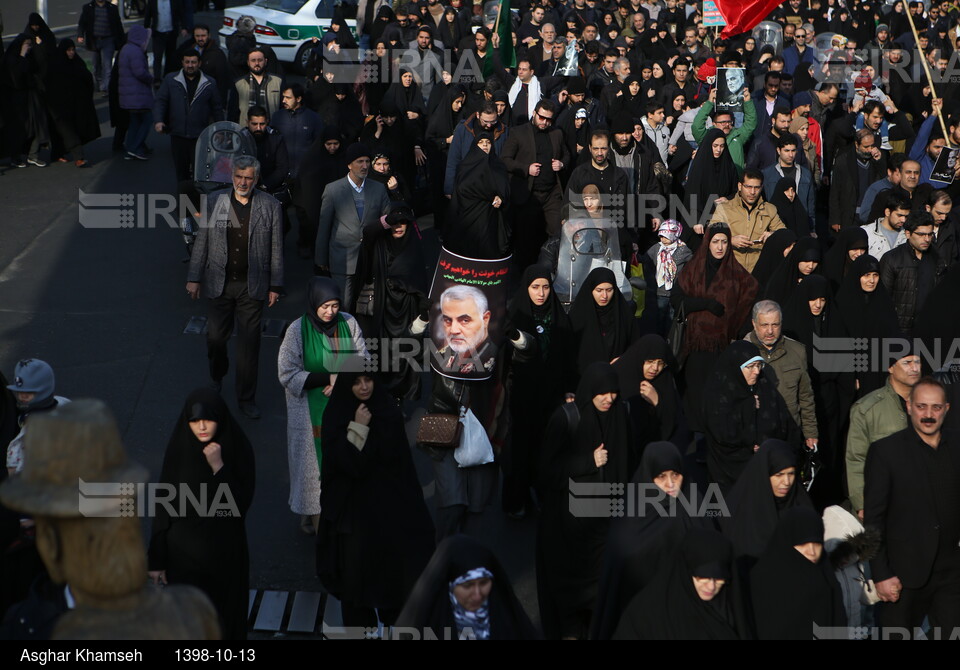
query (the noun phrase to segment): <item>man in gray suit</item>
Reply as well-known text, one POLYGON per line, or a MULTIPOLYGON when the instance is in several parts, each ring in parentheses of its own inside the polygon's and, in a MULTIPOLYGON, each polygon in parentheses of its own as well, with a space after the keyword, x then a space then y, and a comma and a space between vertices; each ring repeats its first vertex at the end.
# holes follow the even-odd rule
POLYGON ((254 157, 242 156, 234 160, 232 167, 233 190, 217 192, 210 197, 206 221, 199 231, 192 253, 186 288, 191 298, 199 299, 202 288, 203 296, 210 299, 207 342, 211 377, 218 392, 228 368, 227 346, 236 322, 238 331, 236 389, 241 412, 251 419, 259 419, 260 413, 254 401, 257 382, 262 313, 265 299, 271 308, 277 301, 283 285, 283 234, 281 205, 274 197, 254 187, 259 178, 260 164, 254 157))
POLYGON ((371 161, 371 151, 363 144, 353 144, 348 148, 345 156, 349 172, 346 176, 327 185, 323 192, 315 254, 315 263, 320 274, 329 274, 340 287, 345 300, 349 301, 354 294, 354 282, 363 229, 366 225, 375 224, 389 211, 390 202, 388 193, 384 185, 374 180, 366 180, 371 161))

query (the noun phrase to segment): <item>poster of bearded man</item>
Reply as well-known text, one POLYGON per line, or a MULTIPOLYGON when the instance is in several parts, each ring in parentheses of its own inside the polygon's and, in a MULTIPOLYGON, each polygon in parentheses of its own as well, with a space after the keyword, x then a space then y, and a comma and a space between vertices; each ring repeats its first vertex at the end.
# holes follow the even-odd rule
POLYGON ((431 367, 442 376, 464 380, 481 380, 490 378, 494 374, 499 349, 503 342, 507 297, 507 279, 511 257, 494 260, 464 258, 442 247, 431 288, 430 333, 435 352, 431 358, 431 367))

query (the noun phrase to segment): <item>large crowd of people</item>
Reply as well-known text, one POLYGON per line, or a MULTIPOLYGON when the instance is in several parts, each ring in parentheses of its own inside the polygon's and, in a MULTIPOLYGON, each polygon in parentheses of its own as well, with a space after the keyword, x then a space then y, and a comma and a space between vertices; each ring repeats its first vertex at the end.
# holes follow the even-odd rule
MULTIPOLYGON (((100 134, 92 107, 97 90, 110 96, 114 146, 128 161, 151 160, 151 130, 169 135, 177 183, 192 193, 197 140, 212 122, 233 121, 252 151, 233 160, 192 247, 186 292, 209 303, 207 340, 212 388, 188 398, 164 459, 162 481, 223 481, 235 489, 244 516, 255 487, 249 442, 221 400, 231 333, 237 323, 236 394, 241 414, 255 421, 261 314, 284 294, 284 235, 296 225, 298 257, 314 267, 304 314, 286 330, 276 369, 286 397, 291 510, 317 542, 317 576, 342 603, 345 625, 395 626, 475 639, 805 639, 854 626, 952 631, 960 624, 960 436, 949 407, 959 388, 951 347, 960 330, 952 303, 960 286, 960 161, 960 90, 952 73, 960 45, 960 11, 950 2, 787 1, 751 31, 723 37, 705 22, 702 3, 683 0, 522 0, 510 17, 487 14, 479 1, 360 2, 354 31, 339 11, 311 46, 302 85, 258 39, 253 18, 242 17, 224 48, 179 0, 151 1, 143 23, 124 31, 112 4, 95 0, 84 6, 76 42, 56 39, 38 14, 5 50, 0 77, 3 147, 13 165, 45 167, 48 159, 86 164, 82 147, 100 134), (477 380, 401 365, 375 374, 364 367, 374 340, 431 337, 429 281, 437 256, 416 221, 428 216, 444 249, 472 260, 508 259, 511 297, 497 312, 483 294, 456 293, 439 321, 459 371, 474 372, 468 353, 486 340, 491 311, 505 314, 498 354, 476 356, 490 376, 477 380), (475 539, 483 514, 497 505, 512 520, 536 515, 537 615, 521 606, 498 559, 475 539), (437 416, 478 422, 495 457, 462 463, 455 435, 420 440, 436 481, 432 517, 424 506, 403 424, 419 404, 437 416), (601 485, 641 490, 627 514, 576 514, 574 491, 601 485), (92 52, 93 74, 76 54, 81 45, 92 52)), ((156 519, 149 551, 153 579, 198 585, 211 596, 228 637, 244 636, 236 605, 249 576, 243 523, 230 519, 156 519), (237 563, 225 574, 192 565, 229 554, 237 563)), ((28 417, 68 401, 54 395, 53 371, 41 361, 21 361, 0 415, 10 477, 22 470, 28 417)))

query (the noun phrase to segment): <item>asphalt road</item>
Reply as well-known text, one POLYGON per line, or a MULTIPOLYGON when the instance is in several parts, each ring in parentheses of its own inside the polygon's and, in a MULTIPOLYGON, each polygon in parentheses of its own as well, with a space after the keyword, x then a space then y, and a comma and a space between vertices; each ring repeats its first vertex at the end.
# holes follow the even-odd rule
MULTIPOLYGON (((107 120, 106 99, 96 99, 104 136, 86 147, 92 167, 78 170, 71 163, 16 169, 0 164, 0 198, 4 213, 0 238, 0 367, 9 378, 18 359, 33 357, 49 361, 56 373, 58 394, 71 398, 94 397, 106 401, 115 413, 129 456, 158 475, 166 444, 184 400, 193 388, 209 383, 204 336, 183 333, 191 317, 206 315, 204 301, 189 301, 185 289, 185 251, 180 233, 159 220, 138 219, 135 227, 120 229, 90 229, 79 225, 78 194, 132 194, 145 197, 174 193, 173 167, 167 138, 151 133, 148 142, 155 152, 148 162, 126 161, 111 152, 112 131, 107 120)), ((288 484, 285 401, 275 368, 280 338, 265 337, 262 344, 258 402, 264 418, 253 422, 237 413, 232 370, 224 382, 224 396, 254 444, 257 460, 257 493, 247 522, 251 552, 251 588, 296 591, 321 591, 314 575, 313 540, 298 529, 299 519, 287 508, 288 484)), ((536 609, 533 551, 536 520, 511 521, 499 511, 499 501, 484 517, 479 536, 499 554, 532 616, 536 609)), ((286 243, 286 285, 289 295, 264 313, 264 318, 292 320, 302 315, 312 263, 297 258, 294 233, 286 243)), ((432 471, 424 455, 413 452, 429 507, 434 507, 432 471)), ((436 252, 436 237, 428 229, 424 240, 436 252)))

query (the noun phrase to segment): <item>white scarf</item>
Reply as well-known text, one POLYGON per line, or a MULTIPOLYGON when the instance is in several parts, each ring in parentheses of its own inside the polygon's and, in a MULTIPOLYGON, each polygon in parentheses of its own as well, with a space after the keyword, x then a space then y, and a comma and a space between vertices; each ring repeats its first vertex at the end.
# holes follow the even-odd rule
MULTIPOLYGON (((535 75, 528 84, 527 93, 528 93, 527 102, 527 116, 529 120, 533 120, 534 111, 537 104, 541 99, 542 95, 538 78, 535 75)), ((508 93, 508 99, 512 109, 519 94, 522 89, 522 83, 518 77, 514 82, 508 93)))

